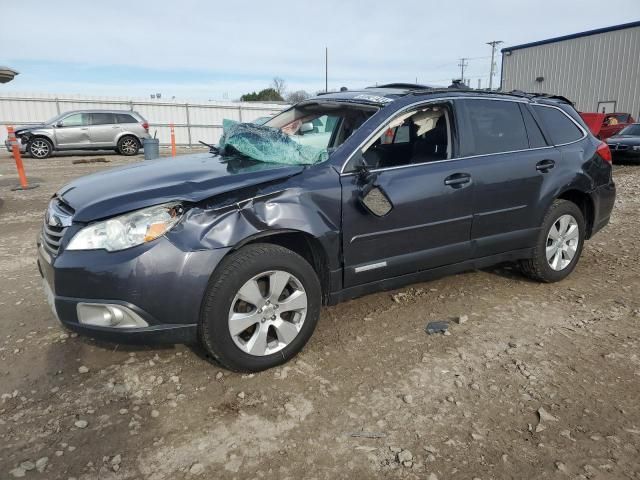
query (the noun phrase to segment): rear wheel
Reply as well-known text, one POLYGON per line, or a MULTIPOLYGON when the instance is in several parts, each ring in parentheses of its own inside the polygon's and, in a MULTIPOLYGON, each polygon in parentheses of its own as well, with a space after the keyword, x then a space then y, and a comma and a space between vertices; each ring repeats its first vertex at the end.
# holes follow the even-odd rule
POLYGON ((132 136, 127 135, 121 138, 118 142, 117 146, 117 150, 121 155, 128 156, 132 156, 138 154, 140 147, 140 143, 138 139, 132 136))
POLYGON ((27 147, 27 151, 32 158, 40 159, 44 159, 50 156, 53 151, 53 146, 51 142, 47 138, 41 137, 36 137, 31 139, 28 143, 27 147))
POLYGON ((578 206, 572 202, 565 200, 555 200, 545 216, 532 259, 521 261, 521 268, 526 275, 536 280, 549 283, 559 281, 567 277, 574 270, 582 251, 585 233, 585 221, 582 212, 578 206))
POLYGON ((292 251, 280 246, 268 244, 251 244, 226 257, 213 275, 203 302, 200 329, 201 342, 212 357, 225 367, 237 371, 260 371, 286 362, 301 350, 313 333, 319 317, 321 302, 321 289, 316 273, 306 260, 292 251))

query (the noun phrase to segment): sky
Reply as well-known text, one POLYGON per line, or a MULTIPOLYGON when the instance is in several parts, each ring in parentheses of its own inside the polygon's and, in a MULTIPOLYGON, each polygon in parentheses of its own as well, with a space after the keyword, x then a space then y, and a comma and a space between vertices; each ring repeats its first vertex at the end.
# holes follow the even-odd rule
MULTIPOLYGON (((616 0, 614 8, 603 8, 603 0, 369 0, 365 1, 247 0, 134 0, 81 0, 2 0, 2 24, 0 28, 0 63, 21 72, 14 81, 0 86, 2 91, 142 97, 158 92, 165 98, 204 100, 235 100, 245 93, 268 87, 273 77, 283 78, 289 91, 302 89, 314 93, 324 89, 325 46, 329 52, 329 89, 345 86, 351 89, 389 82, 414 82, 443 85, 460 76, 459 58, 469 58, 465 75, 476 88, 479 78, 483 87, 488 85, 491 49, 485 42, 501 39, 503 47, 640 20, 640 0, 616 0)), ((499 82, 499 56, 494 86, 499 82)))

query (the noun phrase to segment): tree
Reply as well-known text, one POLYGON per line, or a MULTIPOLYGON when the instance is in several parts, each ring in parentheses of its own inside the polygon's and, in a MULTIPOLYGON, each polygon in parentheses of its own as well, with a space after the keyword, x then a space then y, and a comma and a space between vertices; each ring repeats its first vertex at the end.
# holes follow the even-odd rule
POLYGON ((309 93, 304 90, 300 90, 292 92, 291 92, 285 96, 287 102, 293 104, 300 102, 307 99, 311 97, 309 93))
POLYGON ((273 88, 266 88, 257 93, 255 91, 251 93, 242 95, 240 98, 241 101, 284 101, 283 97, 273 88))
POLYGON ((272 81, 272 88, 282 97, 284 97, 286 89, 286 84, 285 80, 279 77, 274 77, 272 81))

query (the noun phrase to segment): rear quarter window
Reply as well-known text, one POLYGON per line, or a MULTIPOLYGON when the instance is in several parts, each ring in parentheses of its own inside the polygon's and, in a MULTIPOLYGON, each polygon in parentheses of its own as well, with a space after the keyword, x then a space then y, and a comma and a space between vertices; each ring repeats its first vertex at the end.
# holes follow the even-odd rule
POLYGON ((535 105, 533 107, 536 114, 541 121, 545 130, 551 141, 555 145, 559 145, 573 142, 578 140, 583 137, 583 133, 571 119, 558 108, 535 105))
POLYGON ((137 121, 132 115, 128 114, 116 114, 117 123, 137 123, 137 121))

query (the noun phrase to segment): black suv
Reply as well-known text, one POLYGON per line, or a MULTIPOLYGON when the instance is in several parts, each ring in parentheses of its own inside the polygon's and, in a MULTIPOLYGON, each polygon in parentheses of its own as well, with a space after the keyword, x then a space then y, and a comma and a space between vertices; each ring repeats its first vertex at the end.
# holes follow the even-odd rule
POLYGON ((77 179, 57 192, 48 207, 38 249, 45 289, 56 316, 70 329, 111 342, 199 342, 220 364, 237 371, 259 371, 285 362, 303 348, 316 326, 322 305, 447 274, 508 261, 518 262, 526 275, 546 283, 564 279, 576 266, 585 241, 608 223, 615 197, 609 147, 592 136, 570 103, 562 97, 518 93, 504 94, 392 84, 388 86, 321 95, 298 104, 260 126, 245 124, 226 125, 220 144, 209 153, 138 163, 77 179))

